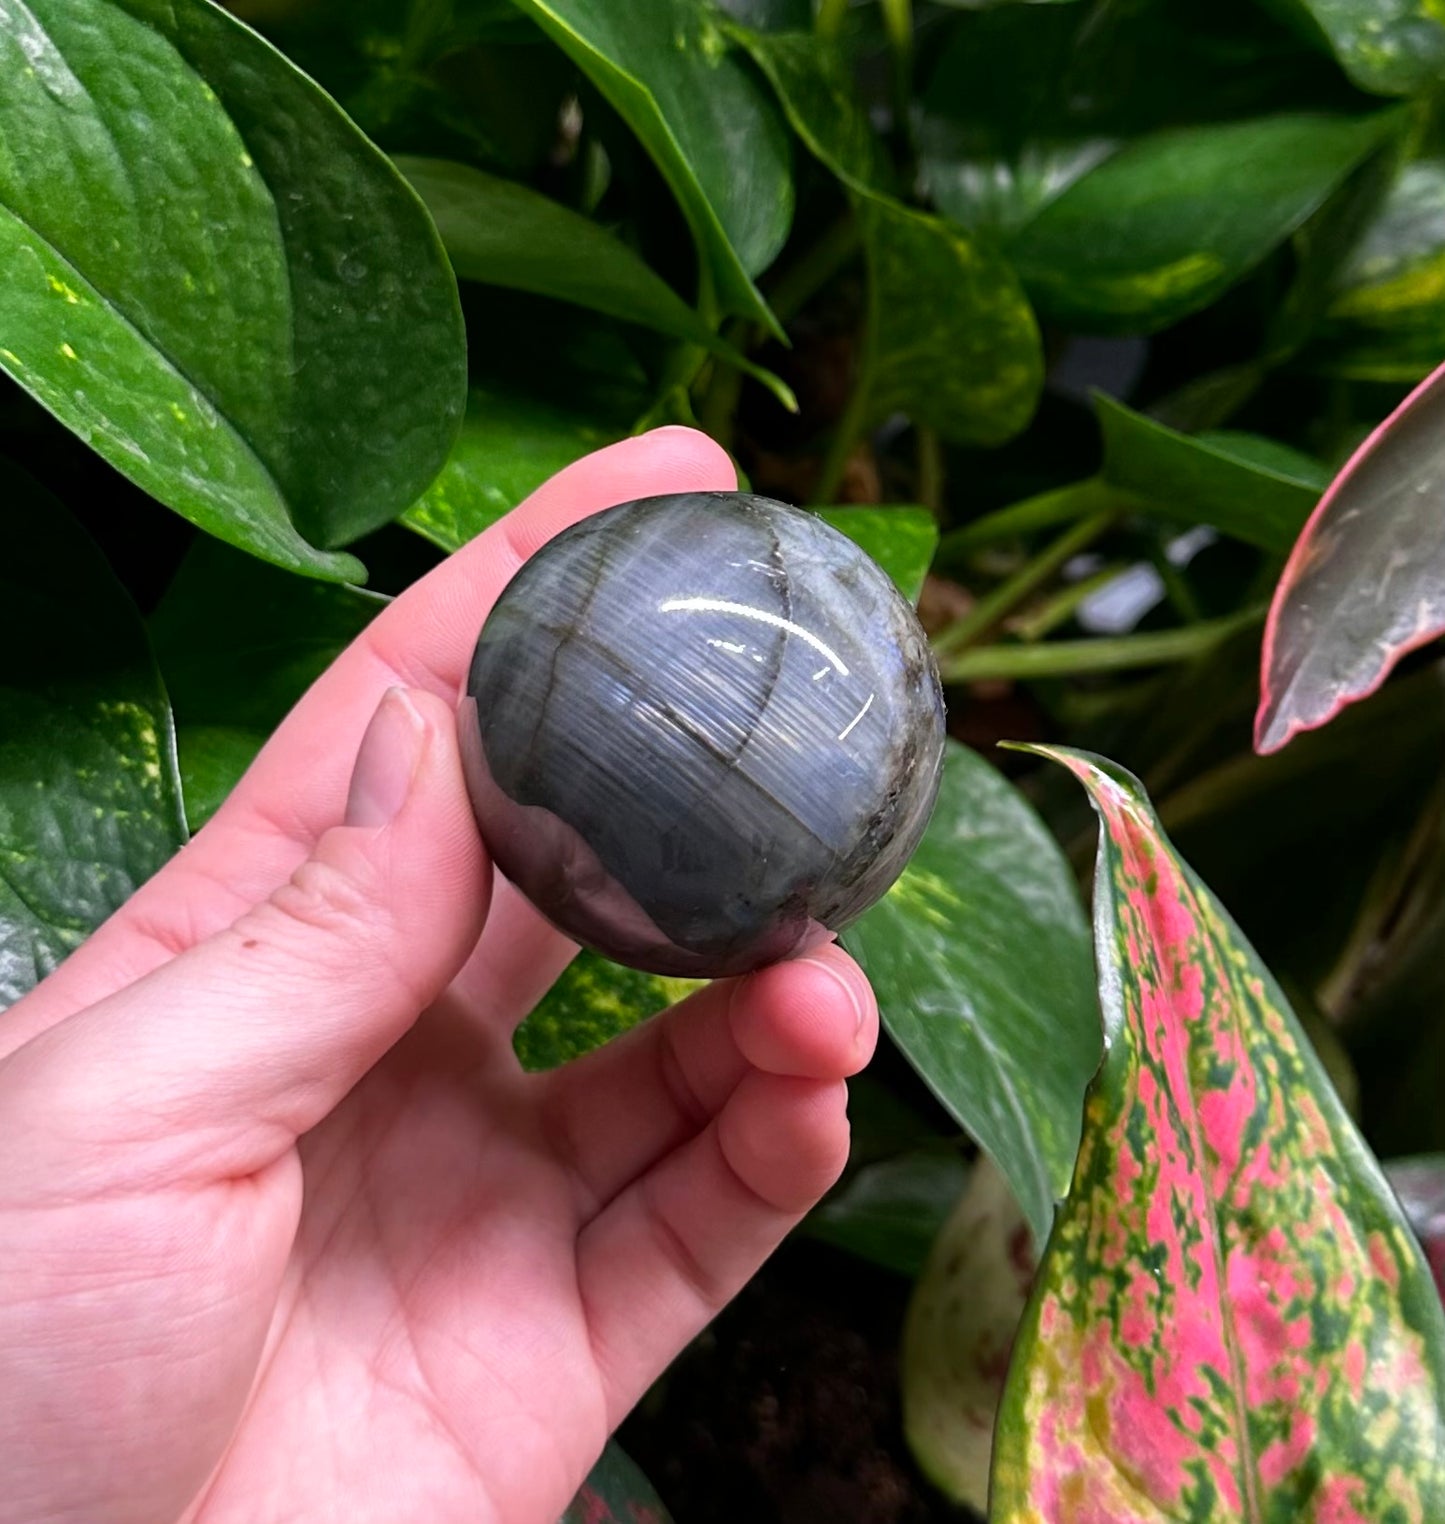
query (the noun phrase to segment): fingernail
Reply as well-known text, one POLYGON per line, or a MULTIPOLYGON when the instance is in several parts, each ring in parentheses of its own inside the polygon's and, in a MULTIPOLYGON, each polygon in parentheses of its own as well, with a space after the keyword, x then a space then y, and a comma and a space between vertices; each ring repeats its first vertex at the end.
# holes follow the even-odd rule
POLYGON ((843 976, 830 962, 816 958, 809 958, 805 960, 828 974, 846 993, 855 1016, 855 1033, 861 1033, 865 1019, 865 1009, 852 982, 843 976))
POLYGON ((363 736, 351 780, 345 815, 346 825, 375 828, 386 825, 398 814, 408 796, 421 755, 424 732, 423 718, 404 689, 395 686, 386 692, 363 736))

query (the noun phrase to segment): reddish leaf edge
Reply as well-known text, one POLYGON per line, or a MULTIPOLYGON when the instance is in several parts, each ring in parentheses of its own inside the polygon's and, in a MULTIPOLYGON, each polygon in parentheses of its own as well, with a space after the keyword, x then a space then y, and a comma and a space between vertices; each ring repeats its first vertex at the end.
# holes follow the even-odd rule
POLYGON ((1366 438, 1332 481, 1301 530, 1277 584, 1266 621, 1261 652, 1260 698, 1254 722, 1254 749, 1261 757, 1279 751, 1298 734, 1326 726, 1350 705, 1376 693, 1403 657, 1445 634, 1445 623, 1425 630, 1393 649, 1371 682, 1355 690, 1342 690, 1329 710, 1315 722, 1290 720, 1281 735, 1267 740, 1280 696, 1273 689, 1271 678, 1278 623, 1311 555, 1314 534, 1330 511, 1337 497, 1366 459, 1374 453, 1399 420, 1438 385, 1445 384, 1445 363, 1418 384, 1366 438))

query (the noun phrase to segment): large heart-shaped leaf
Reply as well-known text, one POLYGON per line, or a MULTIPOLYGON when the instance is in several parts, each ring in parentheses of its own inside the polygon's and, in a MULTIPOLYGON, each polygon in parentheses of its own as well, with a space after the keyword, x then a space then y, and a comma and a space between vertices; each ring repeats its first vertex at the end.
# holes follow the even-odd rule
POLYGON ((1343 707, 1378 689, 1400 657, 1445 632, 1445 374, 1444 366, 1422 384, 1363 444, 1323 497, 1298 540, 1276 590, 1265 633, 1260 705, 1255 728, 1255 745, 1262 753, 1279 749, 1297 732, 1327 723, 1343 707))
POLYGON ((1154 515, 1187 524, 1206 523, 1236 538, 1282 554, 1289 549, 1329 480, 1325 468, 1298 451, 1262 437, 1224 432, 1186 436, 1099 393, 1094 399, 1104 438, 1104 478, 1111 485, 1140 497, 1154 515))
POLYGON ((559 1524, 670 1524, 671 1517, 642 1471, 615 1442, 609 1441, 579 1494, 564 1514, 559 1524))
POLYGON ((589 420, 579 413, 522 392, 478 384, 470 392, 462 430, 443 469, 421 498, 403 515, 403 523, 450 553, 496 522, 556 472, 594 450, 616 440, 623 431, 589 420))
POLYGON ((1092 332, 1153 332, 1214 301, 1296 230, 1399 121, 1393 112, 1358 118, 1292 113, 1162 132, 1132 142, 1081 177, 1039 211, 1009 243, 1009 251, 1035 301, 1055 320, 1092 332))
POLYGON ((729 50, 714 12, 701 0, 641 0, 623 9, 605 0, 514 0, 577 64, 637 134, 670 185, 709 264, 726 307, 771 325, 774 319, 750 278, 770 263, 787 237, 794 206, 787 132, 752 75, 729 50))
POLYGON ((1102 823, 1094 912, 1106 1059, 1089 1093, 1078 1163, 1020 1330, 996 1435, 991 1516, 996 1524, 1056 1524, 1089 1516, 1117 1523, 1426 1519, 1445 1517, 1445 1316, 1417 1246, 1378 1165, 1357 1133, 1274 981, 1212 895, 1170 848, 1136 779, 1110 763, 1065 749, 1044 748, 1087 786, 1102 823))
POLYGON ((901 1379, 906 1437, 922 1469, 944 1493, 983 1512, 987 1507, 995 1417, 1004 1388, 1014 1336, 1025 1307, 1038 1260, 1028 1224, 1000 1170, 982 1158, 937 1237, 909 1304, 902 1346, 901 1379))
POLYGON ((863 356, 853 406, 864 426, 901 412, 953 442, 981 445, 999 444, 1025 427, 1037 403, 1043 379, 1042 347, 1033 314, 1012 269, 990 244, 875 189, 882 172, 874 165, 875 137, 831 55, 814 41, 787 34, 764 35, 734 30, 773 85, 793 127, 811 151, 845 183, 852 196, 869 270, 869 292, 863 356))
POLYGON ((1435 0, 1283 0, 1284 5, 1306 12, 1320 28, 1346 72, 1363 89, 1390 95, 1406 95, 1437 83, 1445 69, 1445 17, 1435 0))
POLYGON ((7 464, 0 463, 7 551, 0 572, 0 865, 0 1010, 27 992, 154 873, 186 839, 170 709, 138 612, 99 551, 60 504, 7 464))
POLYGON ((342 580, 361 575, 356 561, 314 549, 347 542, 400 513, 439 468, 461 415, 465 368, 464 336, 454 281, 424 209, 394 169, 314 84, 247 28, 205 0, 0 0, 0 264, 0 365, 127 476, 212 534, 290 569, 342 580))
POLYGON ((1078 1142, 1083 1090, 1099 1059, 1099 1027, 1086 926, 1071 871, 1055 842, 1023 796, 981 757, 950 741, 938 804, 921 846, 897 883, 842 939, 872 979, 888 1032, 950 1113, 990 1153, 1005 1173, 1040 1243, 1048 1234, 1055 1202, 1066 1190, 1078 1142))
POLYGON ((750 362, 720 336, 629 247, 593 221, 524 186, 465 165, 437 159, 399 156, 395 162, 424 200, 435 221, 458 277, 534 293, 577 304, 690 342, 724 358, 768 387, 788 406, 796 407, 790 391, 775 376, 750 362))
POLYGON ((219 806, 274 729, 311 684, 388 600, 355 588, 332 586, 286 574, 211 540, 195 542, 150 620, 150 635, 174 706, 187 820, 197 830, 219 806))

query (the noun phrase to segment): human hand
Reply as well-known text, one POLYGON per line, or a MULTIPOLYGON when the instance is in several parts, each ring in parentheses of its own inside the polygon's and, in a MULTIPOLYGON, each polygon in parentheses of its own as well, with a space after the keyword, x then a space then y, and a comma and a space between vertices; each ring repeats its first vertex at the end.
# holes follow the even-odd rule
POLYGON ((550 1075, 523 1075, 509 1038, 575 950, 489 869, 471 817, 456 749, 454 706, 481 617, 524 557, 572 521, 629 497, 736 485, 725 454, 699 434, 669 428, 606 449, 562 472, 513 514, 399 598, 332 666, 280 728, 215 819, 54 974, 0 1019, 0 1514, 2 1524, 348 1520, 552 1524, 614 1427, 668 1361, 744 1282, 841 1170, 847 1151, 844 1078, 869 1059, 877 1012, 862 972, 837 948, 706 989, 607 1047, 550 1075))

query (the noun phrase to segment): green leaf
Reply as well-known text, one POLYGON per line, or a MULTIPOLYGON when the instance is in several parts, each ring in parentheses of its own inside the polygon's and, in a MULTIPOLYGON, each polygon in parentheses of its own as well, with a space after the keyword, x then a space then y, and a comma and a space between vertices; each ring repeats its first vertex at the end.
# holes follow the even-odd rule
POLYGON ((1318 334, 1306 358, 1312 367, 1357 380, 1415 383, 1429 373, 1445 351, 1445 159, 1431 158, 1406 165, 1377 215, 1352 252, 1341 273, 1318 334))
POLYGON ((1094 915, 1107 1056, 1089 1094, 1079 1160, 1019 1332, 996 1436, 991 1516, 995 1524, 1074 1519, 1079 1498, 1101 1519, 1214 1521, 1434 1519, 1445 1516, 1445 1317, 1427 1269, 1380 1168, 1357 1133, 1275 983, 1215 898, 1170 848, 1137 781, 1112 763, 1061 748, 1036 748, 1066 766, 1088 789, 1102 823, 1094 915))
POLYGON ((361 575, 353 558, 319 553, 394 518, 440 467, 460 415, 466 363, 455 283, 425 211, 394 169, 307 78, 253 33, 206 0, 38 0, 0 12, 0 144, 0 259, 8 274, 0 295, 0 365, 128 477, 212 534, 290 569, 339 580, 361 575))
POLYGON ((858 194, 854 197, 870 273, 867 332, 860 385, 865 419, 878 423, 899 412, 954 443, 996 446, 1021 431, 1032 417, 1041 392, 1044 366, 1039 332, 1031 308, 1010 265, 986 243, 945 222, 881 196, 858 194))
POLYGON ((267 738, 314 681, 389 600, 354 588, 334 586, 285 574, 210 540, 195 542, 150 620, 150 635, 175 709, 187 818, 197 830, 225 798, 267 738))
POLYGON ((1328 723, 1342 708, 1377 690, 1402 656, 1445 633, 1445 516, 1440 513, 1439 490, 1445 463, 1445 373, 1444 366, 1412 393, 1360 448, 1326 492, 1295 545, 1274 595, 1265 636, 1255 745, 1263 752, 1280 748, 1297 732, 1328 723))
POLYGON ((913 1279, 921 1272, 935 1238, 957 1202, 971 1173, 956 1149, 944 1144, 929 1148, 920 1148, 862 1167, 833 1192, 805 1220, 803 1229, 808 1235, 913 1279))
POLYGON ((1360 118, 1292 114, 1161 132, 1131 143, 1077 180, 1017 233, 1008 249, 1031 294, 1050 318, 1089 332, 1151 333, 1214 301, 1297 229, 1401 119, 1392 112, 1360 118))
POLYGON ((1099 393, 1094 400, 1104 439, 1103 478, 1111 485, 1142 498, 1150 514, 1186 524, 1206 523, 1244 542, 1283 554, 1288 551, 1328 482, 1328 470, 1308 457, 1274 441, 1249 435, 1222 432, 1191 437, 1169 428, 1099 393))
POLYGON ((623 10, 605 0, 514 0, 577 64, 635 132, 670 185, 711 268, 727 309, 776 326, 750 277, 768 266, 786 239, 794 208, 787 134, 765 96, 740 59, 731 54, 714 13, 699 0, 644 0, 623 10))
POLYGON ((906 1437, 923 1471, 949 1497, 985 1513, 996 1413, 1003 1391, 1014 1336, 1028 1298, 1037 1259, 1027 1222, 1000 1171, 986 1158, 980 1161, 938 1236, 911 1299, 904 1331, 900 1371, 906 1437))
POLYGON ((514 1046, 524 1069, 532 1071, 548 1070, 600 1046, 701 987, 704 982, 653 975, 620 966, 584 948, 515 1033, 514 1046))
POLYGON ((1044 376, 1041 343, 1033 314, 1011 267, 991 246, 936 218, 908 207, 872 187, 880 177, 873 134, 831 54, 812 39, 783 34, 764 36, 733 29, 775 88, 791 124, 813 153, 840 177, 851 193, 870 273, 864 353, 854 403, 863 427, 901 412, 953 442, 980 445, 1000 444, 1026 426, 1038 401, 1044 376))
POLYGON ((939 540, 937 522, 927 509, 909 506, 870 507, 833 508, 820 510, 820 516, 854 541, 885 570, 904 595, 916 604, 939 540))
POLYGON ((1437 84, 1445 72, 1445 19, 1437 0, 1284 0, 1314 19, 1345 71, 1360 88, 1384 95, 1408 95, 1437 84))
POLYGON ((159 869, 185 840, 170 709, 139 615, 98 549, 60 504, 8 464, 1 464, 7 549, 0 575, 0 648, 6 653, 0 675, 0 1010, 20 998, 159 869))
POLYGON ((917 125, 921 180, 940 212, 965 227, 1010 235, 1126 143, 1163 129, 1263 115, 1288 101, 1298 109, 1333 108, 1342 96, 1336 70, 1290 28, 1249 0, 1199 2, 1127 4, 999 4, 968 9, 947 26, 920 100, 917 125))
POLYGON ((616 440, 623 433, 588 421, 579 414, 523 393, 478 386, 471 389, 463 428, 442 471, 420 499, 403 515, 402 522, 446 551, 452 552, 501 518, 556 472, 592 451, 616 440))
POLYGON ((750 362, 709 327, 632 249, 589 219, 528 188, 465 165, 436 159, 398 156, 395 163, 424 200, 435 221, 456 273, 460 278, 531 292, 569 302, 685 340, 721 357, 769 387, 788 407, 797 408, 790 391, 773 375, 750 362))
POLYGON ((560 1524, 671 1524, 671 1517, 640 1469, 614 1441, 609 1440, 582 1489, 562 1517, 560 1524))
POLYGON ((841 939, 871 977, 888 1032, 953 1117, 993 1156, 1010 1182, 1040 1243, 1047 1234, 1056 1199, 1065 1192, 1077 1147, 1083 1091, 1099 1056, 1099 1031, 1085 922, 1071 872, 1051 836, 1026 801, 994 768, 969 750, 949 742, 939 802, 922 843, 897 885, 841 939))

